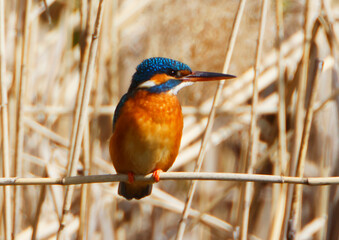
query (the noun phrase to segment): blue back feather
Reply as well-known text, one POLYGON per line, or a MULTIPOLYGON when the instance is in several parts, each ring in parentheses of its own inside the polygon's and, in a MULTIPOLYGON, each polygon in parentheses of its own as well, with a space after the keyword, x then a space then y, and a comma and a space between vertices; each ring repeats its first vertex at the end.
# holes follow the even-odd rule
POLYGON ((124 104, 128 99, 131 95, 132 94, 127 93, 125 94, 124 94, 122 98, 120 100, 115 110, 113 120, 113 130, 114 132, 116 122, 119 116, 121 110, 124 104))

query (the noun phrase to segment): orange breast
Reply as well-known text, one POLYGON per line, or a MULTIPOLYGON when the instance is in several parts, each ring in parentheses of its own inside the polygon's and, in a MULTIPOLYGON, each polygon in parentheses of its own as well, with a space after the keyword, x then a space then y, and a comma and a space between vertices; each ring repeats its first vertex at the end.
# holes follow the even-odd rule
POLYGON ((176 96, 164 93, 150 93, 140 89, 135 95, 126 101, 115 124, 115 129, 110 141, 110 152, 113 164, 117 172, 122 173, 132 172, 136 174, 148 174, 155 170, 160 169, 166 172, 173 163, 178 154, 182 134, 183 120, 180 104, 176 96))

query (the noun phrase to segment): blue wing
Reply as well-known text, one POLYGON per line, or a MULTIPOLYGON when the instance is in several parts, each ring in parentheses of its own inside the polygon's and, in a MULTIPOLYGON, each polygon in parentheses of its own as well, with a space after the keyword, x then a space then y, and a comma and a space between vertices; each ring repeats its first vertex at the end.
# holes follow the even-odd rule
POLYGON ((130 94, 126 93, 127 94, 123 95, 118 104, 115 110, 113 120, 113 131, 114 133, 115 125, 115 124, 120 114, 122 108, 124 104, 128 99, 130 96, 130 94))

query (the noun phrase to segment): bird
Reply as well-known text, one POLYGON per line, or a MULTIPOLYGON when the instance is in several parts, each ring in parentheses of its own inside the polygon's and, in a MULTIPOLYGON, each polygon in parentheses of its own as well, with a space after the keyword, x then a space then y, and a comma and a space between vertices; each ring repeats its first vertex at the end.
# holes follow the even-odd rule
POLYGON ((113 118, 113 132, 110 138, 109 145, 109 150, 112 162, 117 173, 128 174, 128 182, 119 182, 118 194, 128 200, 134 199, 140 199, 151 194, 153 183, 160 180, 160 173, 168 170, 174 162, 178 154, 182 135, 183 125, 183 116, 180 103, 177 97, 178 91, 184 87, 191 85, 195 82, 236 78, 233 75, 213 72, 205 72, 197 71, 193 72, 189 66, 179 61, 162 57, 154 57, 143 60, 137 67, 136 71, 132 77, 131 83, 126 94, 122 96, 115 110, 113 118), (134 181, 134 175, 146 175, 152 173, 154 181, 150 182, 138 182, 134 181))

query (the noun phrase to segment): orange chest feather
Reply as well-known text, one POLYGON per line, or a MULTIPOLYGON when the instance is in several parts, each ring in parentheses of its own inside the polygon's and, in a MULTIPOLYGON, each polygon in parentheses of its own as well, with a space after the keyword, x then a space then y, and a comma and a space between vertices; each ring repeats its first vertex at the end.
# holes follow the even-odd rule
POLYGON ((165 134, 178 128, 182 130, 182 122, 183 120, 180 103, 175 95, 166 94, 164 93, 158 94, 150 93, 146 91, 138 91, 135 96, 128 100, 125 104, 121 112, 120 116, 122 124, 127 124, 129 129, 132 129, 136 131, 140 129, 145 130, 144 134, 152 133, 152 135, 159 134, 165 134))
POLYGON ((127 100, 122 108, 119 116, 116 122, 115 130, 111 139, 110 148, 112 159, 117 172, 132 172, 142 174, 146 174, 157 169, 161 169, 165 171, 172 165, 178 153, 182 134, 183 120, 180 103, 175 95, 171 95, 164 93, 156 94, 145 91, 138 91, 134 96, 127 100))

